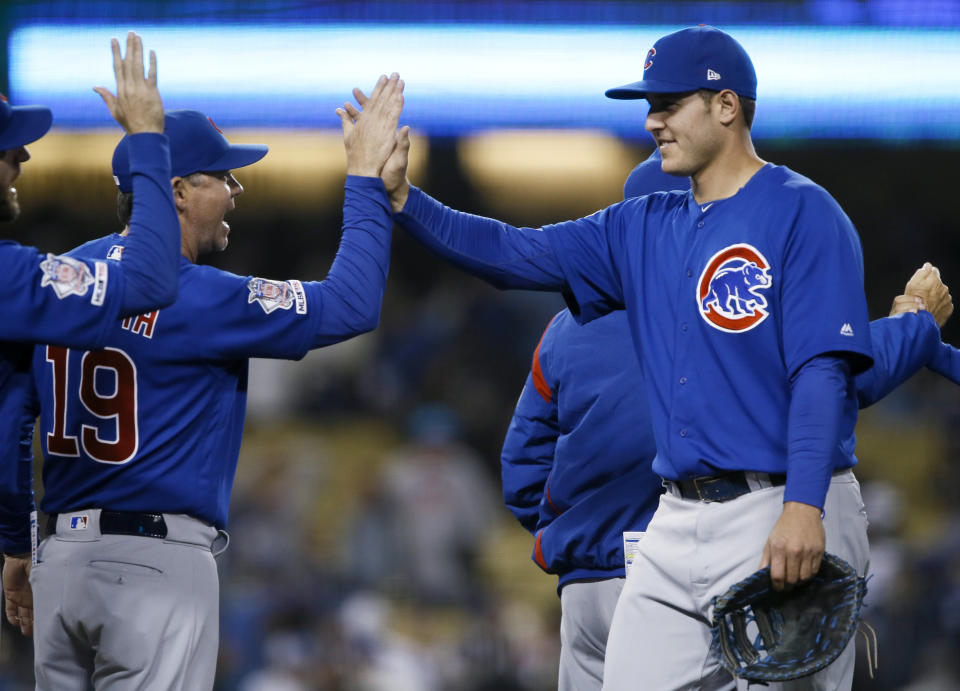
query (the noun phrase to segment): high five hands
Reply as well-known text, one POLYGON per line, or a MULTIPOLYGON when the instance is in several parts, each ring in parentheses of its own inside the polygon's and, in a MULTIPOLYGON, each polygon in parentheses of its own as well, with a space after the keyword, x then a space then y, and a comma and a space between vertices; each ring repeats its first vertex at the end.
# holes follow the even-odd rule
POLYGON ((406 201, 409 190, 407 175, 410 141, 408 125, 396 130, 403 103, 404 83, 395 72, 388 78, 382 75, 368 98, 360 88, 353 88, 353 95, 363 112, 350 103, 345 103, 343 108, 336 111, 341 119, 347 156, 347 174, 382 177, 394 212, 401 211, 406 201))

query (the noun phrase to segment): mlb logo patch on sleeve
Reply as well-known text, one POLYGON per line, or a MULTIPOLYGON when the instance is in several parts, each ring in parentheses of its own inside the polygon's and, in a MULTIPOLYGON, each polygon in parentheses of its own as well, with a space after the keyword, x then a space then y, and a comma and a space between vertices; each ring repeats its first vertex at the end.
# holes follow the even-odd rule
POLYGON ((71 295, 84 296, 95 280, 86 264, 78 260, 64 256, 58 256, 48 253, 46 259, 39 264, 43 274, 41 281, 41 287, 51 286, 56 294, 59 300, 71 295))
POLYGON ((275 281, 259 278, 252 278, 247 285, 249 292, 248 303, 257 302, 267 315, 278 309, 288 310, 295 304, 297 314, 306 314, 307 310, 305 291, 300 281, 275 281))

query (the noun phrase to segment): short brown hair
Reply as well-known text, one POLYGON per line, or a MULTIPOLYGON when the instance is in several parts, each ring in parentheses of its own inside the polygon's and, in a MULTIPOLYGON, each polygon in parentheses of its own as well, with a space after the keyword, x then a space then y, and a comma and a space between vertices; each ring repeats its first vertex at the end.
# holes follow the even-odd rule
POLYGON ((123 226, 127 226, 129 223, 131 218, 133 205, 133 193, 119 191, 117 199, 117 214, 120 221, 123 226))

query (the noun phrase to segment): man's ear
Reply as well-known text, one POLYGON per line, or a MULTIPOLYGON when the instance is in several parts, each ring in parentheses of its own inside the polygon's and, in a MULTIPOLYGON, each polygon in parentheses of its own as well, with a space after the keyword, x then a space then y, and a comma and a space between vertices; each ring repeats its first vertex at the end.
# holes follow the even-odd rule
POLYGON ((178 212, 184 209, 188 192, 186 188, 189 186, 187 182, 183 177, 176 176, 171 179, 171 183, 174 201, 178 212))
POLYGON ((727 89, 718 93, 714 99, 714 108, 720 122, 724 125, 729 125, 735 120, 741 109, 740 98, 731 90, 727 89))

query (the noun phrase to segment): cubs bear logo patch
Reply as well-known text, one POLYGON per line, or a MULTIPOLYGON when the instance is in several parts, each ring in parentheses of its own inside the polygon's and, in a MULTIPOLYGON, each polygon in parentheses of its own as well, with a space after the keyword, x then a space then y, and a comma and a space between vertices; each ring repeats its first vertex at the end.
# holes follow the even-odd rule
POLYGON ((298 281, 276 281, 260 278, 252 278, 247 285, 249 292, 248 303, 257 302, 267 315, 278 309, 288 310, 295 305, 297 314, 306 314, 306 296, 302 284, 298 281))
POLYGON ((41 262, 40 267, 43 273, 41 281, 41 287, 51 286, 59 300, 71 295, 83 296, 88 292, 89 286, 96 282, 85 262, 64 256, 58 256, 48 253, 46 259, 41 262))
POLYGON ((698 281, 696 297, 700 313, 704 320, 714 328, 729 333, 738 333, 753 329, 768 316, 768 303, 763 292, 771 288, 773 282, 770 272, 770 265, 760 251, 748 244, 736 244, 727 247, 714 254, 707 263, 698 281))

